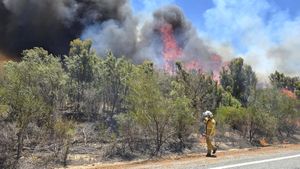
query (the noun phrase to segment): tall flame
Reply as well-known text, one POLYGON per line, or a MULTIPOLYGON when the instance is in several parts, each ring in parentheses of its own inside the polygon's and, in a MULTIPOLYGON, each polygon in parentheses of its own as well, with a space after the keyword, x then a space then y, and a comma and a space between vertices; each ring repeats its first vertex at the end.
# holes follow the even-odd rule
POLYGON ((213 76, 213 80, 216 81, 219 85, 220 83, 220 73, 222 65, 222 61, 221 56, 220 56, 216 54, 215 54, 213 55, 212 55, 210 59, 211 59, 210 67, 211 67, 213 71, 212 70, 213 76))
MULTIPOLYGON (((174 33, 172 25, 168 23, 164 23, 160 28, 160 31, 163 44, 163 49, 164 69, 165 71, 173 75, 175 68, 174 68, 176 60, 177 61, 184 60, 184 55, 182 49, 178 46, 174 33)), ((212 70, 213 80, 214 80, 220 84, 219 72, 220 72, 222 65, 222 60, 220 56, 216 54, 214 54, 210 57, 210 61, 208 65, 202 65, 202 63, 200 59, 199 58, 186 61, 182 63, 185 69, 190 70, 202 71, 202 69, 207 68, 208 70, 212 70)))
POLYGON ((174 72, 174 66, 176 61, 182 56, 182 52, 181 48, 178 47, 176 40, 173 33, 173 29, 171 24, 165 23, 165 24, 161 26, 160 30, 162 38, 163 44, 163 50, 164 64, 164 68, 167 72, 171 73, 174 72))

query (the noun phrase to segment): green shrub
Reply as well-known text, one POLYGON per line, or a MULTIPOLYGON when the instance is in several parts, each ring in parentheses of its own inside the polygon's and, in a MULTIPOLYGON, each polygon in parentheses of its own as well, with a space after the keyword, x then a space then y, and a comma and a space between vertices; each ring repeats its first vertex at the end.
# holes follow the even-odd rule
POLYGON ((216 118, 218 125, 222 126, 226 126, 227 125, 237 130, 242 131, 245 126, 247 121, 246 122, 247 116, 246 109, 241 107, 221 107, 217 109, 216 118))

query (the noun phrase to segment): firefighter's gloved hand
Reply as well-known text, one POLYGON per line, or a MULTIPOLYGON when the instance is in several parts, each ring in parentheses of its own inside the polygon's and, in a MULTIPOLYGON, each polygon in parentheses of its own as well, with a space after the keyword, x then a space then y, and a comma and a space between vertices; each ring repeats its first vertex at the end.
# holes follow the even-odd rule
POLYGON ((206 124, 208 122, 209 118, 208 117, 204 117, 206 118, 203 118, 203 122, 206 124))

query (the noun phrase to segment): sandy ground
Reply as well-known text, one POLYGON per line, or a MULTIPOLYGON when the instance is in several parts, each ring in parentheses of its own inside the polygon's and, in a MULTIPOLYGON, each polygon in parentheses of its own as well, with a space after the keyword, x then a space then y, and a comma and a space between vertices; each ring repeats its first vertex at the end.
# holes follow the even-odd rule
POLYGON ((123 168, 121 169, 138 168, 151 168, 160 166, 165 168, 165 167, 177 165, 182 165, 195 162, 202 162, 208 164, 217 162, 226 159, 232 159, 236 157, 246 156, 250 156, 263 155, 272 154, 285 151, 296 150, 300 150, 300 144, 285 144, 281 145, 278 145, 266 147, 246 149, 233 149, 226 151, 221 151, 217 153, 218 157, 216 158, 206 158, 204 153, 198 154, 192 154, 177 156, 165 157, 160 159, 154 160, 133 161, 129 162, 104 163, 99 163, 87 165, 77 166, 68 166, 68 168, 73 169, 118 169, 123 168))

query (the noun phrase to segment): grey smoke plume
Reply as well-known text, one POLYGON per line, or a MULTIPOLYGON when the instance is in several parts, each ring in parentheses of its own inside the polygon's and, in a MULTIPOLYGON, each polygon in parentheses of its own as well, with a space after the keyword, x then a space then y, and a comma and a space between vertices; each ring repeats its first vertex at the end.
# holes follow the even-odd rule
POLYGON ((209 48, 197 35, 197 31, 185 17, 180 9, 176 6, 168 6, 161 8, 154 12, 151 20, 145 22, 143 26, 139 28, 139 21, 132 13, 129 0, 26 0, 0 0, 0 51, 16 56, 20 54, 22 50, 37 46, 42 47, 55 54, 67 54, 69 47, 69 42, 76 38, 89 39, 93 39, 93 46, 100 55, 104 56, 109 49, 117 56, 126 56, 136 62, 140 62, 146 59, 152 60, 159 66, 163 64, 163 43, 160 29, 164 24, 168 24, 172 26, 174 36, 179 46, 182 50, 182 56, 179 61, 186 62, 193 60, 201 63, 202 68, 208 70, 216 69, 216 61, 211 59, 213 52, 209 48))
MULTIPOLYGON (((275 69, 281 72, 283 72, 291 76, 299 76, 300 69, 299 62, 299 50, 300 42, 297 40, 294 41, 288 41, 283 44, 280 45, 270 49, 268 52, 269 58, 273 59, 275 61, 276 67, 275 69)), ((297 39, 296 36, 295 39, 297 39)))
POLYGON ((125 21, 127 17, 131 15, 127 0, 26 0, 0 0, 0 51, 13 55, 18 55, 22 50, 36 46, 44 47, 46 49, 56 54, 66 54, 68 51, 70 41, 81 36, 82 32, 88 27, 97 23, 101 23, 112 20, 121 24, 125 21))
POLYGON ((113 19, 115 18, 110 18, 104 21, 96 23, 87 27, 84 31, 81 37, 84 39, 93 39, 93 47, 102 57, 106 54, 108 50, 112 51, 116 56, 124 56, 131 57, 135 54, 136 50, 137 36, 137 29, 138 21, 131 13, 130 6, 129 8, 128 3, 122 6, 120 13, 123 18, 113 19))
POLYGON ((182 56, 179 61, 188 62, 193 60, 201 63, 202 68, 206 70, 211 70, 215 69, 215 66, 211 66, 217 64, 211 58, 214 53, 204 42, 204 41, 197 36, 197 31, 185 17, 180 9, 176 6, 167 6, 154 12, 152 21, 146 23, 143 27, 140 34, 140 41, 137 48, 139 49, 136 54, 139 57, 145 57, 149 59, 153 59, 159 63, 162 63, 162 52, 163 48, 160 29, 164 24, 169 24, 172 26, 174 35, 178 45, 182 50, 182 56))

